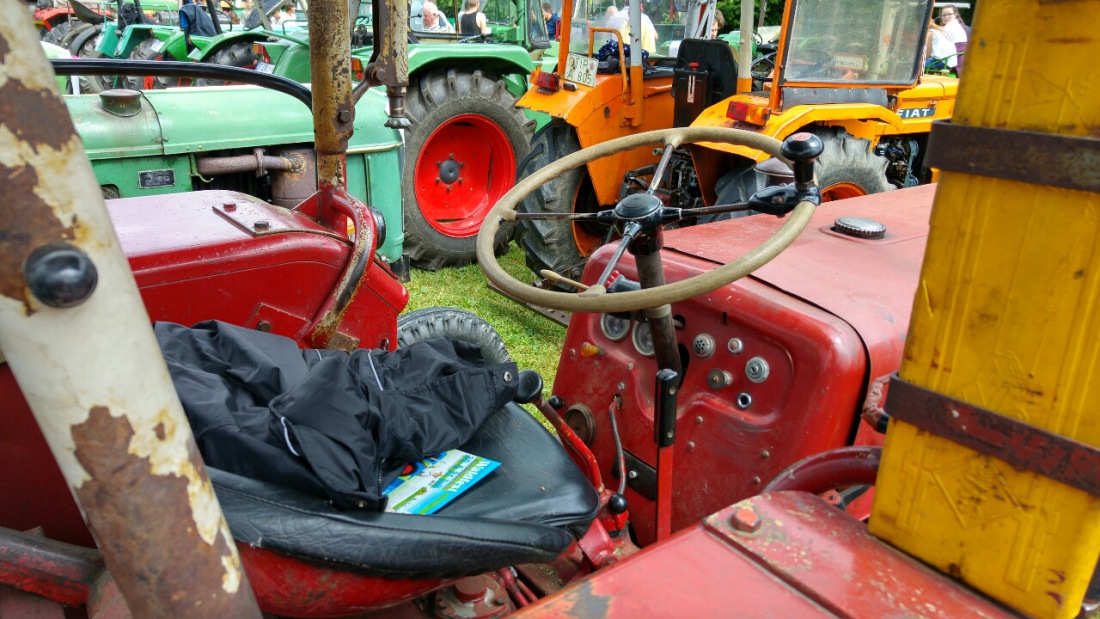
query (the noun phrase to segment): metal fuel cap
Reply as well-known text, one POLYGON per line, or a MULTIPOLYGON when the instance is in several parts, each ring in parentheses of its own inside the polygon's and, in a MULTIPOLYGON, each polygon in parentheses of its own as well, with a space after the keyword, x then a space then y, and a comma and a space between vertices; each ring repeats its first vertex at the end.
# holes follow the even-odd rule
POLYGON ((886 231, 886 226, 879 222, 870 219, 858 217, 842 217, 836 219, 832 228, 835 232, 856 238, 869 239, 879 239, 884 238, 886 231))

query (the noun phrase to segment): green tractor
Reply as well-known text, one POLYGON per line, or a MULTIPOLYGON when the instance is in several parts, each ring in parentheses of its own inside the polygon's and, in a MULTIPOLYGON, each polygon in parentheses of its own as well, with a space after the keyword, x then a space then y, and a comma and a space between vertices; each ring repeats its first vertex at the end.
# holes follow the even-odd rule
MULTIPOLYGON (((182 88, 149 91, 111 90, 96 94, 65 97, 67 105, 105 198, 127 198, 213 189, 237 190, 289 209, 316 193, 316 154, 310 108, 280 92, 247 86, 230 88, 182 88)), ((377 256, 402 271, 401 197, 399 188, 389 180, 400 175, 403 146, 399 131, 383 126, 387 118, 386 94, 372 89, 358 101, 354 121, 355 132, 347 148, 347 187, 350 194, 378 209, 388 232, 377 256)), ((163 63, 154 64, 190 66, 196 73, 224 68, 198 63, 163 63)), ((311 100, 305 88, 296 84, 300 101, 311 100)))
MULTIPOLYGON (((514 185, 518 162, 527 155, 532 132, 549 119, 544 114, 517 110, 514 103, 527 90, 529 74, 551 45, 537 0, 487 0, 481 4, 493 34, 469 36, 450 32, 425 32, 422 0, 413 0, 410 9, 408 59, 410 79, 405 104, 410 125, 405 136, 406 152, 400 183, 405 205, 405 249, 416 267, 430 270, 466 264, 474 260, 476 234, 483 219, 498 199, 514 185)), ((309 82, 309 47, 299 40, 283 39, 257 43, 257 70, 309 82)), ((353 36, 352 64, 356 79, 361 81, 373 52, 368 5, 360 5, 353 36)), ((451 17, 461 9, 458 1, 442 0, 440 8, 451 17)), ((510 238, 510 229, 499 234, 498 246, 503 248, 510 238)))

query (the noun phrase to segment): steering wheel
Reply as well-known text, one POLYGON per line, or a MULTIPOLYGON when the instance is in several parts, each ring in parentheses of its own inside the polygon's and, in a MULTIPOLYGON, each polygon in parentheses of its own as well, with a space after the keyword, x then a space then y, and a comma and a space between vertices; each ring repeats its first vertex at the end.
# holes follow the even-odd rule
POLYGON ((750 75, 753 80, 763 81, 767 81, 771 79, 775 64, 775 58, 776 54, 774 52, 757 58, 752 63, 750 69, 750 75))
POLYGON ((810 63, 808 65, 800 68, 801 77, 827 77, 829 71, 836 65, 836 58, 828 49, 816 47, 809 47, 797 50, 798 61, 810 63))
MULTIPOLYGON (((770 238, 732 262, 686 280, 632 291, 607 294, 604 280, 580 293, 569 293, 536 288, 514 278, 501 267, 494 252, 494 240, 502 223, 517 220, 516 208, 523 198, 550 180, 590 162, 622 152, 654 144, 664 144, 664 155, 654 174, 659 179, 673 151, 683 144, 707 142, 745 146, 763 151, 789 164, 795 158, 796 177, 805 185, 813 187, 812 162, 821 153, 821 141, 810 134, 797 134, 784 143, 770 137, 742 130, 707 127, 703 128, 681 128, 646 132, 601 143, 561 158, 521 181, 501 198, 486 217, 478 234, 476 252, 479 263, 489 280, 510 296, 535 305, 573 312, 601 313, 635 311, 678 302, 718 288, 749 274, 774 258, 792 242, 804 228, 815 210, 815 202, 806 200, 797 203, 786 222, 770 238)), ((525 219, 561 219, 576 220, 589 218, 612 223, 623 232, 623 238, 606 272, 610 271, 632 239, 630 231, 644 222, 659 231, 661 225, 687 217, 746 209, 744 205, 682 209, 664 207, 653 193, 658 183, 653 183, 646 193, 627 196, 613 208, 593 214, 522 214, 525 219)))

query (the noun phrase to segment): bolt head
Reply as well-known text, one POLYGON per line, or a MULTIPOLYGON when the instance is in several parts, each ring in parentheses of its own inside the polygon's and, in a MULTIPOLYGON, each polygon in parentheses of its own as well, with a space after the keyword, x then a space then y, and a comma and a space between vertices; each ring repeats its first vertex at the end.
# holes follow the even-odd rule
POLYGON ((758 530, 761 524, 761 520, 759 516, 752 508, 746 507, 740 507, 735 510, 731 518, 731 524, 734 529, 743 532, 749 533, 758 530))

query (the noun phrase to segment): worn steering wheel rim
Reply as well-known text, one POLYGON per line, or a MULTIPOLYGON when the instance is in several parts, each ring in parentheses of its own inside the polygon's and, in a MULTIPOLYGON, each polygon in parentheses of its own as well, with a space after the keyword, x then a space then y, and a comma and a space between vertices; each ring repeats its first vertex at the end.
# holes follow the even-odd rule
POLYGON ((476 253, 479 264, 489 280, 509 296, 531 304, 565 311, 597 313, 635 311, 683 301, 726 285, 750 273, 773 259, 794 241, 807 224, 815 209, 815 205, 806 201, 800 202, 788 217, 787 221, 768 239, 735 260, 712 270, 681 281, 643 290, 608 294, 603 286, 595 286, 581 293, 569 293, 536 288, 514 278, 501 267, 495 255, 493 242, 502 223, 515 221, 515 209, 523 198, 551 179, 597 159, 635 148, 661 143, 667 148, 675 148, 684 144, 709 142, 741 145, 760 150, 790 164, 780 153, 781 142, 771 137, 736 129, 703 127, 651 131, 604 142, 563 157, 522 180, 501 198, 485 218, 477 238, 476 253))

